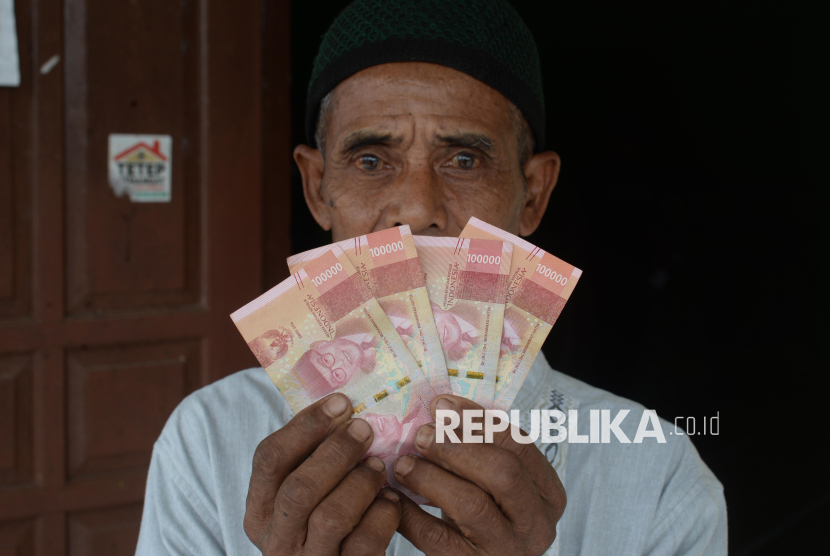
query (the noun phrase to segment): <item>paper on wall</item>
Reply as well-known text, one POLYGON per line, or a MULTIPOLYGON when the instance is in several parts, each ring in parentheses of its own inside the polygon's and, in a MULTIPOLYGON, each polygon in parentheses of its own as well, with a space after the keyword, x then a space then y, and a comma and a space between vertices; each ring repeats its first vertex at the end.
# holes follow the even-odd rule
POLYGON ((11 86, 16 87, 20 85, 20 76, 18 44, 13 0, 0 0, 0 86, 11 86))
POLYGON ((109 134, 109 182, 116 195, 120 197, 126 193, 132 202, 171 202, 172 164, 172 138, 168 135, 145 135, 109 134))

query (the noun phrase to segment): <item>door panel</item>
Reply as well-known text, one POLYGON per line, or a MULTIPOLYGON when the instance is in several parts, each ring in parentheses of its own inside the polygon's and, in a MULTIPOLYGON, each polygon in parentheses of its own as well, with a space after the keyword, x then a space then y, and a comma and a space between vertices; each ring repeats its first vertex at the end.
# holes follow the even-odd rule
POLYGON ((33 418, 34 414, 33 379, 33 368, 31 355, 0 356, 0 486, 22 485, 31 482, 33 475, 33 418))
POLYGON ((187 234, 192 225, 198 230, 200 194, 198 172, 186 172, 192 158, 198 159, 204 147, 200 139, 199 113, 185 114, 185 104, 196 102, 200 94, 198 67, 199 59, 198 27, 184 25, 198 15, 197 4, 154 0, 138 2, 87 0, 84 6, 68 13, 66 47, 75 55, 66 69, 67 95, 66 147, 67 183, 67 298, 70 315, 99 314, 197 303, 200 298, 199 283, 200 233, 187 234), (173 194, 170 203, 132 203, 127 196, 116 197, 108 183, 107 155, 109 133, 163 134, 172 136, 173 194))
POLYGON ((153 444, 171 412, 185 396, 199 386, 199 370, 200 346, 198 340, 180 342, 96 348, 69 352, 67 356, 68 412, 67 442, 69 453, 68 475, 70 480, 96 473, 148 466, 153 444))

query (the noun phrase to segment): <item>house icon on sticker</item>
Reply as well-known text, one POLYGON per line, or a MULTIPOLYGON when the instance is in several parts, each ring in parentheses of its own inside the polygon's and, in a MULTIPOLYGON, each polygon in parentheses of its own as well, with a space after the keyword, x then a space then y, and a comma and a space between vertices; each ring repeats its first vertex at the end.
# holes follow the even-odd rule
POLYGON ((160 184, 164 181, 167 168, 167 158, 161 151, 159 141, 154 141, 152 146, 142 141, 126 149, 114 157, 121 178, 128 183, 136 185, 160 184))

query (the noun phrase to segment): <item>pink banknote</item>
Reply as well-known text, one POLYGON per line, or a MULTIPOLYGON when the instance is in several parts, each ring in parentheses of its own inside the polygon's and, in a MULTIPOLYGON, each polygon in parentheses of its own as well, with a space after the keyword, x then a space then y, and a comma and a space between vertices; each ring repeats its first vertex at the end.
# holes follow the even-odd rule
MULTIPOLYGON (((357 270, 361 278, 377 300, 419 365, 437 394, 451 393, 447 370, 418 258, 409 226, 404 225, 372 233, 337 243, 357 270)), ((290 273, 295 273, 326 252, 331 246, 326 246, 288 257, 290 273)))
POLYGON ((414 239, 425 278, 440 341, 443 349, 454 394, 473 400, 486 408, 492 405, 495 393, 495 381, 512 249, 512 244, 503 241, 415 236, 414 239))
POLYGON ((351 400, 355 414, 369 421, 376 433, 368 455, 377 455, 386 462, 391 485, 400 488, 393 480, 391 465, 399 455, 417 453, 413 443, 415 432, 420 425, 431 421, 428 408, 434 393, 414 358, 342 249, 335 245, 303 269, 230 316, 253 352, 293 410, 297 412, 317 400, 335 391, 343 393, 351 400))
POLYGON ((512 243, 514 248, 507 292, 496 384, 494 408, 507 411, 511 406, 548 334, 558 318, 580 278, 582 271, 518 237, 475 218, 471 218, 461 233, 461 238, 480 239, 496 239, 512 243))

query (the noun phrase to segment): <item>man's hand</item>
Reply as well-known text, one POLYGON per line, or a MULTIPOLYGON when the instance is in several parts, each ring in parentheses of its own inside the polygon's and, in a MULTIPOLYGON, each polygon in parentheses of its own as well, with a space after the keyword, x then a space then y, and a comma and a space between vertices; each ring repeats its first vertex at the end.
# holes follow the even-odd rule
POLYGON ((360 463, 372 442, 373 434, 368 422, 360 419, 350 419, 352 408, 348 398, 341 394, 333 394, 302 410, 286 425, 263 440, 256 449, 247 499, 244 526, 247 536, 266 556, 307 554, 320 555, 373 555, 384 554, 400 520, 400 495, 387 489, 377 496, 386 477, 383 461, 376 457, 371 457, 360 463))
MULTIPOLYGON (((553 543, 556 533, 556 525, 564 510, 566 502, 565 491, 554 469, 534 444, 519 444, 510 437, 510 429, 494 435, 492 444, 436 443, 434 424, 420 427, 415 438, 416 447, 425 459, 405 456, 398 459, 394 469, 397 480, 403 485, 430 500, 441 509, 450 522, 434 518, 404 496, 402 502, 402 513, 399 531, 428 556, 478 554, 540 555, 553 543)), ((436 409, 462 410, 483 408, 473 402, 456 396, 441 396, 432 401, 431 410, 434 419, 436 409)), ((461 426, 455 432, 462 439, 461 426)))

